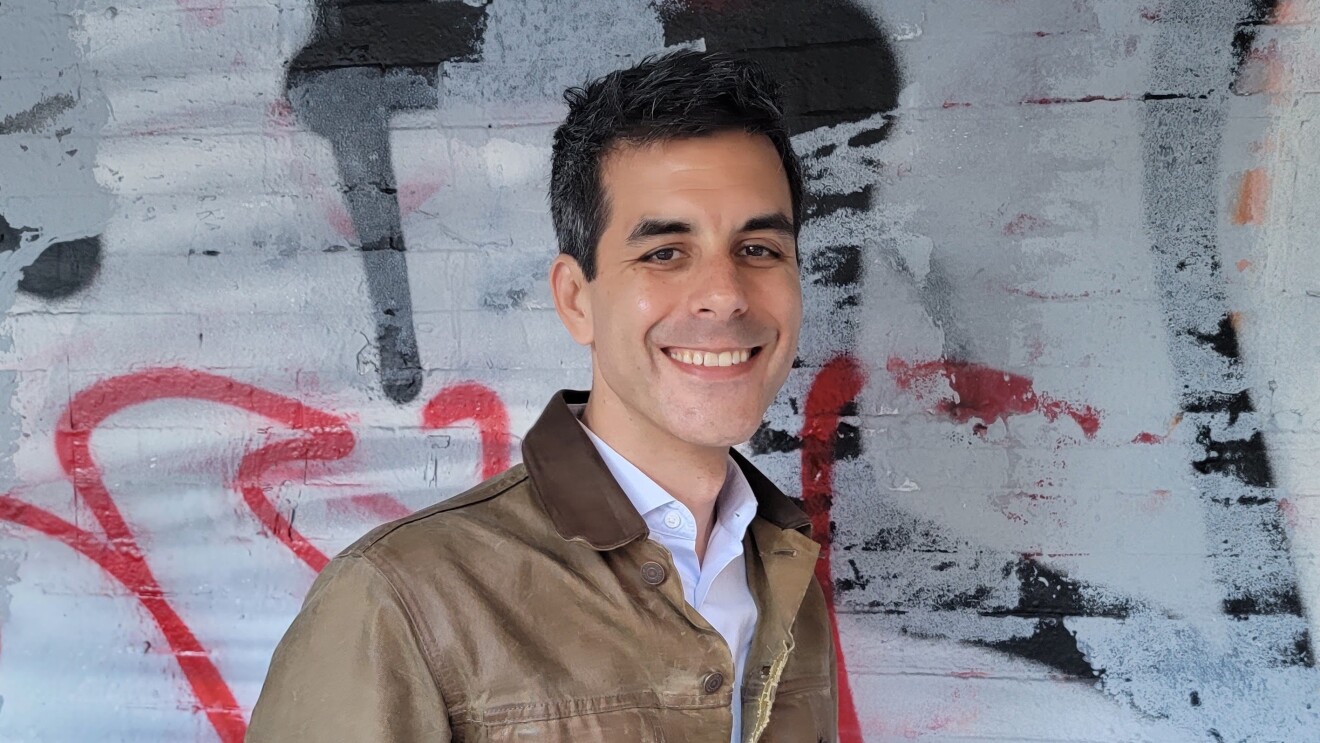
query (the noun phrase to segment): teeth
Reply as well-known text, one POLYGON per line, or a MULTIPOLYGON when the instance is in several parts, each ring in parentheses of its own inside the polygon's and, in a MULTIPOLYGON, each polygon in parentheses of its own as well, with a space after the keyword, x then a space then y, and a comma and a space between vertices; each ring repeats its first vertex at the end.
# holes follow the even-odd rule
POLYGON ((683 363, 692 365, 713 367, 717 366, 722 367, 737 365, 748 361, 751 355, 751 349, 743 349, 716 353, 685 349, 671 349, 667 352, 672 358, 683 363))

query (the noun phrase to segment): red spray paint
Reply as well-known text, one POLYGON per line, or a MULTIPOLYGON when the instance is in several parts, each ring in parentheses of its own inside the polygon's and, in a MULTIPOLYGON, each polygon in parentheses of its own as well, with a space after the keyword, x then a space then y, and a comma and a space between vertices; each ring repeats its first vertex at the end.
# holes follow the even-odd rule
MULTIPOLYGON (((294 528, 267 496, 266 474, 280 466, 299 462, 340 460, 352 451, 355 439, 342 417, 307 406, 296 400, 221 376, 182 368, 151 369, 98 382, 74 397, 58 425, 54 441, 61 465, 77 497, 91 512, 104 534, 94 534, 46 510, 16 498, 17 490, 0 496, 0 519, 24 526, 58 540, 98 565, 136 597, 161 630, 202 711, 224 743, 241 743, 246 730, 244 713, 210 656, 172 605, 150 568, 135 536, 116 504, 90 451, 91 434, 110 416, 131 406, 162 399, 198 399, 231 406, 260 415, 304 435, 270 443, 243 455, 234 485, 262 525, 314 571, 319 571, 329 559, 294 528)), ((466 419, 475 421, 481 438, 483 477, 508 467, 509 450, 508 415, 496 393, 476 383, 464 383, 441 391, 425 408, 422 421, 426 427, 441 427, 466 419)), ((386 495, 369 495, 369 505, 379 513, 406 514, 407 507, 386 495)))
POLYGON ((176 0, 176 4, 197 22, 207 28, 213 28, 220 25, 224 22, 225 0, 176 0))
POLYGON ((911 363, 892 357, 886 366, 900 388, 912 392, 921 401, 941 394, 939 380, 944 379, 957 398, 939 397, 936 401, 935 410, 962 424, 976 418, 984 425, 1016 415, 1039 412, 1052 422, 1065 415, 1073 419, 1087 438, 1094 438, 1100 426, 1100 413, 1089 405, 1079 405, 1058 400, 1035 391, 1032 380, 1026 377, 971 363, 945 360, 911 363))
POLYGON ((465 382, 446 388, 437 394, 425 407, 422 415, 423 427, 427 429, 445 428, 456 422, 467 420, 474 421, 481 441, 482 461, 481 477, 485 479, 495 476, 510 466, 510 442, 508 413, 503 403, 495 392, 480 384, 473 382, 465 382))
POLYGON ((292 459, 338 459, 353 449, 353 437, 339 417, 307 407, 295 400, 217 375, 185 369, 152 369, 99 382, 74 396, 58 426, 54 440, 60 463, 79 500, 87 506, 104 534, 100 536, 10 495, 0 496, 0 518, 31 528, 64 543, 97 564, 135 596, 160 629, 207 719, 225 743, 242 741, 246 726, 242 710, 204 647, 170 603, 143 554, 137 540, 109 492, 89 448, 94 429, 114 413, 148 401, 171 398, 207 400, 251 411, 308 435, 267 445, 246 455, 241 462, 236 483, 249 507, 263 524, 309 565, 324 564, 324 558, 271 504, 261 485, 261 475, 269 468, 292 459))
POLYGON ((860 365, 850 356, 839 356, 827 363, 816 376, 809 390, 805 407, 805 419, 801 435, 801 483, 804 508, 811 521, 813 533, 822 548, 816 568, 816 576, 825 593, 837 661, 839 693, 839 730, 841 743, 862 743, 861 726, 849 684, 844 653, 839 637, 830 560, 833 452, 842 410, 857 398, 865 382, 865 375, 860 365))

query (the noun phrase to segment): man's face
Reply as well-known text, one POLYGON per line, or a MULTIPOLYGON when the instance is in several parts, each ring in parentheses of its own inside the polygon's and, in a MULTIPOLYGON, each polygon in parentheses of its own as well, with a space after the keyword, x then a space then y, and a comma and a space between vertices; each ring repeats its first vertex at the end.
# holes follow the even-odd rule
POLYGON ((608 222, 596 250, 596 279, 581 285, 582 316, 575 322, 565 319, 577 342, 591 346, 593 363, 592 413, 648 435, 665 434, 697 446, 724 447, 748 440, 786 378, 796 352, 802 309, 790 190, 777 152, 768 137, 736 131, 623 148, 609 154, 602 163, 602 184, 608 199, 608 222))

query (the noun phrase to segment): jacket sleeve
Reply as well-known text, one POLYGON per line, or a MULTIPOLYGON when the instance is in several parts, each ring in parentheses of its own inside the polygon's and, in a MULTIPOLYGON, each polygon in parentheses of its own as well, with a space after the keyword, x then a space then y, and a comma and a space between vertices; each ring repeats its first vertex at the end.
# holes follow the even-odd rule
POLYGON ((249 743, 300 741, 352 741, 364 743, 384 743, 388 741, 452 741, 445 703, 418 642, 412 620, 391 583, 368 558, 355 553, 335 558, 316 579, 297 617, 276 649, 245 739, 249 743))

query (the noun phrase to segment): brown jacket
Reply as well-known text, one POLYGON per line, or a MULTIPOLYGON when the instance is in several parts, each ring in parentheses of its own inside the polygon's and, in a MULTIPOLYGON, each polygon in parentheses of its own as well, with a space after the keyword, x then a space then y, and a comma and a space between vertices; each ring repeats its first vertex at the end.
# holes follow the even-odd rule
MULTIPOLYGON (((316 580, 297 618, 277 647, 246 741, 458 741, 470 743, 516 741, 727 742, 730 736, 732 655, 722 637, 687 603, 669 553, 648 536, 645 523, 610 474, 565 403, 585 401, 585 394, 568 391, 557 394, 523 441, 524 462, 461 495, 372 531, 333 560, 316 580)), ((802 510, 735 452, 760 505, 744 541, 749 584, 760 610, 742 691, 744 741, 806 743, 837 740, 837 700, 835 658, 824 595, 813 574, 819 551, 802 510)))

